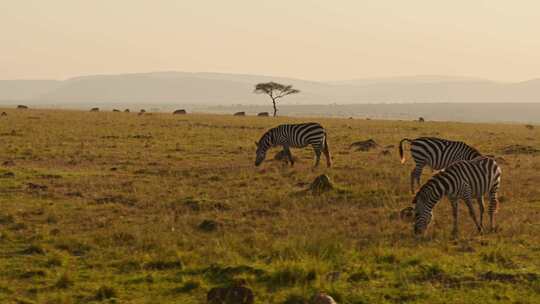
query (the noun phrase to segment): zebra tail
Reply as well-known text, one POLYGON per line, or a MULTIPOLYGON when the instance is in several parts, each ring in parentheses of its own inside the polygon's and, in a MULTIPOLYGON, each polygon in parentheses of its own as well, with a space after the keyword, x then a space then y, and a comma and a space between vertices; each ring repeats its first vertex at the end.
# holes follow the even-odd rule
POLYGON ((411 142, 413 141, 407 138, 405 138, 401 140, 399 144, 399 153, 401 161, 402 165, 403 164, 407 161, 406 160, 404 156, 403 143, 406 142, 411 142))
POLYGON ((329 147, 327 141, 327 137, 325 133, 324 142, 324 150, 325 148, 327 155, 328 153, 328 157, 330 157, 330 152, 329 147))

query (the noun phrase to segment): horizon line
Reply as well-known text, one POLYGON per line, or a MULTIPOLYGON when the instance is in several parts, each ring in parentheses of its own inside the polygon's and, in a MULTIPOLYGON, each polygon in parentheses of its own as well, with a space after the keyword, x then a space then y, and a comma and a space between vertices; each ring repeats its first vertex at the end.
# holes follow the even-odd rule
POLYGON ((137 72, 100 73, 90 74, 83 74, 62 78, 22 78, 0 79, 0 81, 55 81, 60 82, 72 80, 80 78, 91 77, 123 76, 136 75, 162 74, 169 73, 200 74, 209 74, 243 76, 251 76, 273 78, 280 78, 292 80, 310 82, 330 84, 339 84, 340 82, 361 81, 382 81, 394 79, 400 79, 430 77, 453 78, 474 81, 482 81, 496 83, 504 83, 508 84, 515 83, 521 83, 533 80, 540 79, 540 76, 516 81, 503 81, 474 76, 441 74, 419 74, 397 75, 380 76, 358 77, 347 79, 325 80, 312 80, 303 78, 277 75, 259 74, 235 72, 194 71, 172 70, 155 70, 157 71, 137 72))

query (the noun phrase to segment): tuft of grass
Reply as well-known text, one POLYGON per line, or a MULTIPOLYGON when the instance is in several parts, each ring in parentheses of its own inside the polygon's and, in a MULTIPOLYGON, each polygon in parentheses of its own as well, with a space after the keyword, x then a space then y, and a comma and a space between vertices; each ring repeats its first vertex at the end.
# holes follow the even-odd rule
POLYGON ((57 280, 54 285, 55 288, 60 289, 66 289, 72 287, 74 284, 74 282, 68 274, 69 273, 63 273, 57 280))
POLYGON ((397 257, 393 254, 384 254, 386 255, 377 256, 376 258, 376 262, 382 264, 395 264, 399 263, 399 261, 397 257))
POLYGON ((12 215, 8 214, 3 214, 1 215, 0 216, 0 225, 6 225, 11 224, 15 222, 15 218, 12 215))
POLYGON ((45 267, 50 268, 62 266, 63 262, 61 258, 58 256, 51 256, 53 257, 49 257, 44 263, 45 267))
POLYGON ((27 255, 43 255, 45 254, 45 250, 39 245, 33 244, 20 251, 20 254, 27 255))
POLYGON ((363 281, 369 281, 369 276, 364 270, 360 270, 351 274, 348 279, 349 282, 357 283, 363 281))
POLYGON ((199 281, 189 280, 190 281, 186 281, 182 286, 175 288, 170 292, 174 293, 189 293, 201 287, 201 283, 199 281))
POLYGON ((230 284, 235 282, 236 276, 247 275, 252 275, 259 279, 263 279, 266 274, 264 270, 252 267, 247 265, 229 266, 224 266, 217 264, 213 264, 206 268, 201 271, 204 275, 205 279, 212 283, 217 284, 230 284))
POLYGON ((512 269, 517 268, 517 266, 512 259, 511 255, 506 251, 503 249, 493 249, 495 250, 491 250, 481 253, 480 257, 483 262, 495 264, 501 267, 506 268, 512 269))
POLYGON ((9 227, 9 229, 13 231, 17 231, 24 230, 28 228, 27 224, 20 222, 13 222, 9 227))
POLYGON ((289 294, 283 303, 284 304, 309 304, 309 300, 303 296, 298 294, 289 294))
POLYGON ((19 278, 24 279, 28 279, 36 277, 44 277, 47 275, 45 271, 43 270, 32 270, 21 273, 19 276, 19 278))
POLYGON ((66 251, 72 255, 75 256, 82 256, 86 254, 91 250, 91 246, 88 244, 75 239, 61 239, 56 242, 55 247, 58 249, 66 251))
POLYGON ((130 273, 139 271, 143 268, 140 262, 136 260, 132 259, 126 259, 128 260, 124 260, 112 264, 112 267, 116 268, 120 273, 130 273))
POLYGON ((291 287, 297 285, 301 285, 313 283, 317 277, 315 270, 311 270, 307 271, 301 267, 295 266, 290 266, 288 267, 284 267, 280 269, 273 272, 267 274, 267 275, 261 279, 266 282, 269 288, 278 288, 291 287))
POLYGON ((149 270, 154 270, 158 271, 176 269, 182 269, 183 265, 181 261, 179 260, 169 260, 157 259, 144 264, 144 269, 149 270))
POLYGON ((110 299, 117 298, 118 296, 116 289, 110 286, 103 285, 97 289, 95 293, 94 299, 98 301, 102 301, 110 299))
POLYGON ((37 303, 31 300, 17 297, 17 298, 14 299, 14 303, 19 304, 33 304, 37 303))

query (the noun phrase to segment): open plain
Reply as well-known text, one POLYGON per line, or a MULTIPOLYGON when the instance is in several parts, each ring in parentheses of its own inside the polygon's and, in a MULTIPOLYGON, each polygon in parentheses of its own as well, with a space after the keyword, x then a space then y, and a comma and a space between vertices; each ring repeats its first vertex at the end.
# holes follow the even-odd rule
MULTIPOLYGON (((540 303, 540 128, 521 124, 487 124, 281 117, 276 119, 248 116, 190 114, 186 115, 38 110, 0 109, 8 114, 0 118, 0 303, 203 303, 210 288, 240 283, 253 290, 256 303, 304 303, 317 291, 327 292, 339 303, 540 303), (400 209, 410 206, 409 175, 413 165, 411 158, 401 166, 396 148, 402 137, 434 136, 465 141, 486 154, 494 155, 503 169, 500 208, 497 218, 497 232, 478 235, 462 203, 460 221, 461 237, 451 238, 451 215, 448 200, 441 201, 434 211, 434 222, 425 238, 413 238, 411 222, 400 219, 400 209), (272 158, 279 150, 272 150, 261 167, 254 167, 255 143, 267 129, 281 123, 316 121, 326 127, 334 166, 314 168, 312 149, 292 150, 299 160, 292 168, 272 158), (319 196, 307 191, 312 180, 327 173, 335 188, 319 196), (354 141, 373 139, 379 146, 366 152, 349 147, 354 141)), ((422 182, 432 173, 426 168, 422 182)))

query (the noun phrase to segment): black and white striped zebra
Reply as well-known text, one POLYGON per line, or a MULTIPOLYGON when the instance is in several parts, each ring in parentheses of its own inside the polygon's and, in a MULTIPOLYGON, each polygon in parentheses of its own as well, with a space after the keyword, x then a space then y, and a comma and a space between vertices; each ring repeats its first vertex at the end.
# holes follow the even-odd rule
POLYGON ((483 231, 484 196, 487 195, 489 199, 488 212, 490 220, 490 230, 493 230, 495 222, 494 216, 497 211, 499 205, 497 195, 500 185, 501 173, 501 169, 493 158, 485 157, 479 157, 475 159, 460 161, 454 163, 445 169, 435 175, 422 186, 413 199, 413 203, 415 206, 415 217, 414 230, 415 234, 421 234, 425 232, 433 216, 432 212, 435 205, 444 197, 448 197, 451 203, 453 212, 453 234, 458 235, 458 201, 463 200, 469 209, 469 213, 473 220, 479 232, 483 231), (474 198, 478 201, 480 216, 478 221, 472 202, 474 198))
POLYGON ((412 170, 410 179, 411 187, 411 192, 414 193, 415 187, 415 181, 418 186, 420 183, 420 178, 424 167, 428 166, 435 170, 441 170, 447 167, 453 163, 460 160, 470 160, 482 155, 474 148, 460 141, 452 141, 444 139, 432 137, 421 137, 413 140, 405 138, 400 141, 399 148, 401 163, 405 163, 406 160, 404 156, 403 145, 404 142, 410 142, 410 147, 411 155, 416 164, 415 168, 412 170))
POLYGON ((325 129, 318 123, 303 123, 301 124, 286 124, 280 125, 267 131, 256 144, 257 146, 255 165, 258 166, 262 163, 266 156, 267 151, 272 147, 278 146, 282 146, 292 165, 294 165, 294 161, 289 148, 302 148, 311 145, 314 150, 316 158, 315 166, 318 166, 320 160, 321 152, 324 153, 327 162, 327 166, 331 167, 331 161, 330 154, 327 142, 327 137, 325 129))

